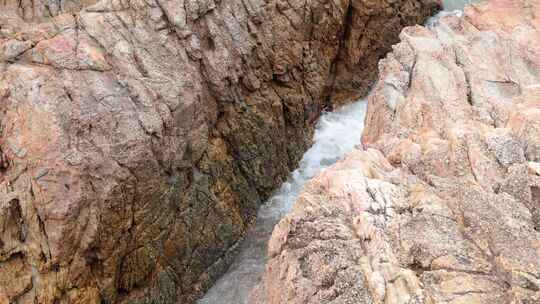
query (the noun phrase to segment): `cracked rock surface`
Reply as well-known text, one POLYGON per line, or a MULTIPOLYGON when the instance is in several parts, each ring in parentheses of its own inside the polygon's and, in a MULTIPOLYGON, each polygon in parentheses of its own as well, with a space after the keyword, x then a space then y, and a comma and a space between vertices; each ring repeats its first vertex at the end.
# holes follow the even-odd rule
POLYGON ((452 16, 442 17, 433 28, 410 27, 401 32, 401 41, 381 63, 379 81, 369 98, 366 125, 362 137, 363 146, 311 181, 300 196, 292 212, 277 225, 269 245, 270 259, 263 283, 252 293, 253 303, 422 303, 475 304, 540 303, 540 15, 540 1, 492 0, 466 8, 463 18, 452 16))
POLYGON ((99 0, 0 0, 0 303, 192 303, 229 264, 236 245, 254 219, 258 207, 297 164, 310 142, 314 122, 322 110, 341 100, 362 94, 374 78, 376 62, 396 40, 401 27, 422 22, 438 8, 435 0, 328 0, 99 0), (351 71, 363 71, 363 82, 351 82, 351 71), (342 83, 354 83, 344 89, 342 83))

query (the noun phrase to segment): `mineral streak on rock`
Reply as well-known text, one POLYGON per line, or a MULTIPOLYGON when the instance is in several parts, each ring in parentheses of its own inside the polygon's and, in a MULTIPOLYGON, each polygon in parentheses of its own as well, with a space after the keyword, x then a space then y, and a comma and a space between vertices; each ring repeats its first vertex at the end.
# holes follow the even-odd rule
POLYGON ((444 17, 432 28, 410 27, 401 32, 401 41, 381 63, 379 80, 368 100, 368 111, 362 139, 363 146, 313 180, 304 190, 291 213, 276 227, 269 245, 270 260, 263 284, 252 293, 253 303, 275 304, 280 303, 477 303, 481 304, 540 303, 540 15, 540 1, 492 0, 465 9, 463 18, 452 16, 444 17))
MULTIPOLYGON (((229 0, 225 1, 203 0, 4 0, 0 2, 0 303, 192 303, 227 266, 237 244, 254 218, 259 204, 287 177, 309 145, 314 122, 323 108, 330 106, 349 76, 344 69, 362 69, 370 78, 375 72, 369 68, 397 38, 399 28, 424 20, 438 7, 435 0, 324 0, 229 0)), ((369 79, 348 89, 355 95, 365 91, 369 79)))

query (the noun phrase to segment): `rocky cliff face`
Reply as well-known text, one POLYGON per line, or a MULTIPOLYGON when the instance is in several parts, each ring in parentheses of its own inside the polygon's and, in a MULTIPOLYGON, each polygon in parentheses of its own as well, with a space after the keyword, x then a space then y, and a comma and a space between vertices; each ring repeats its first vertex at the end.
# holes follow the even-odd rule
POLYGON ((381 64, 379 81, 369 99, 366 126, 362 138, 364 146, 312 181, 300 196, 293 211, 275 229, 269 247, 270 260, 263 285, 253 293, 254 303, 470 303, 540 303, 540 32, 540 1, 492 0, 467 9, 463 18, 445 17, 433 28, 411 27, 401 32, 401 41, 381 64))
MULTIPOLYGON (((0 303, 191 303, 225 268, 237 243, 254 218, 258 206, 287 175, 309 145, 313 123, 322 109, 332 104, 334 88, 351 76, 341 70, 369 68, 396 39, 400 27, 423 21, 437 6, 434 0, 375 1, 363 0, 304 1, 116 0, 55 1, 51 0, 17 1, 0 1, 0 303)), ((350 86, 351 96, 363 91, 370 79, 350 86)), ((366 69, 365 75, 374 76, 374 70, 366 69)))

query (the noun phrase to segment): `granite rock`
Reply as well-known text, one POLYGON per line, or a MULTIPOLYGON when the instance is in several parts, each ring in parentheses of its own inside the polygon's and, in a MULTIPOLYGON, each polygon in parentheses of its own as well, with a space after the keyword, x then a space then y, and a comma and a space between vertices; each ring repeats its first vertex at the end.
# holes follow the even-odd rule
POLYGON ((540 107, 540 1, 492 0, 466 8, 463 17, 449 16, 437 20, 432 28, 418 26, 406 28, 401 34, 401 41, 380 64, 379 80, 368 100, 368 109, 361 147, 311 181, 300 196, 292 212, 276 226, 269 244, 269 261, 263 282, 252 295, 254 303, 442 303, 453 304, 540 303, 540 177, 539 173, 540 107))
MULTIPOLYGON (((324 108, 331 107, 340 63, 347 57, 356 65, 377 60, 397 37, 400 27, 422 21, 438 7, 434 0, 373 1, 363 0, 300 1, 264 0, 7 0, 0 2, 0 303, 192 303, 227 267, 238 243, 254 220, 257 208, 294 168, 309 145, 315 119, 324 108), (382 31, 364 23, 369 18, 371 24, 386 22, 389 15, 392 22, 382 31), (349 47, 360 41, 367 46, 359 50, 349 47)), ((360 92, 366 88, 361 83, 353 89, 360 92)))

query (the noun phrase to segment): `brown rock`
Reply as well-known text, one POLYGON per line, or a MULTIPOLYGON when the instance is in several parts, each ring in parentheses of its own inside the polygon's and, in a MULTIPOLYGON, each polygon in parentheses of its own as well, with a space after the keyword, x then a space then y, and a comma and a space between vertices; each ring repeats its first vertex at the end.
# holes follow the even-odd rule
MULTIPOLYGON (((192 303, 227 266, 238 242, 254 218, 258 205, 284 180, 309 145, 315 119, 331 101, 331 91, 337 78, 344 56, 355 66, 375 61, 397 36, 398 27, 424 20, 436 7, 435 0, 371 1, 268 1, 160 0, 4 1, 0 5, 0 278, 0 302, 33 303, 192 303), (390 18, 390 24, 382 33, 374 27, 390 18), (357 40, 366 45, 356 51, 357 40), (371 37, 377 41, 371 49, 371 37), (393 13, 403 9, 402 16, 393 13)), ((353 87, 360 92, 366 88, 363 83, 353 87)))
POLYGON ((540 108, 540 20, 535 12, 540 11, 540 1, 492 0, 466 9, 464 18, 444 17, 431 29, 418 26, 405 29, 401 35, 401 41, 381 64, 379 81, 369 99, 366 126, 362 137, 364 150, 357 150, 312 181, 300 196, 293 210, 275 229, 269 247, 270 260, 263 284, 252 296, 260 303, 505 303, 540 303, 540 232, 539 227, 540 181, 537 171, 539 130, 536 116, 540 108))

